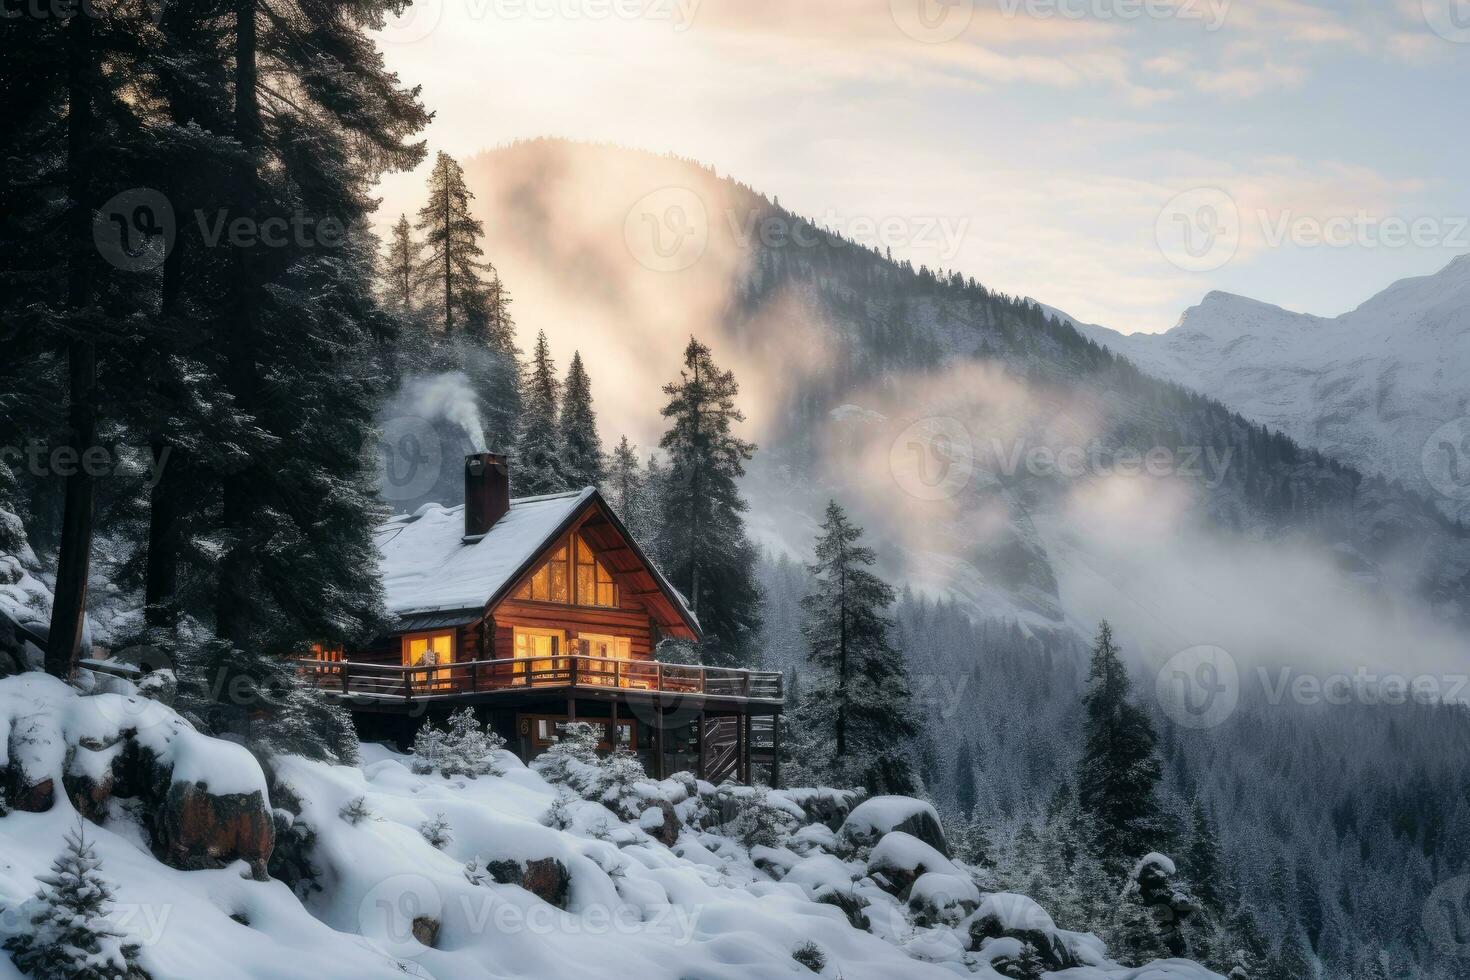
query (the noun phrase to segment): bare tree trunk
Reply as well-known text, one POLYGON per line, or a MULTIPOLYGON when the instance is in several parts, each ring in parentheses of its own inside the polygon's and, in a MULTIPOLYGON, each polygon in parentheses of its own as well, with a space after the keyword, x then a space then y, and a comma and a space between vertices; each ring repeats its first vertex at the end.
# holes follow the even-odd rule
MULTIPOLYGON (((80 10, 72 14, 68 27, 68 194, 71 212, 68 217, 69 262, 67 306, 73 312, 80 311, 91 302, 94 264, 88 182, 88 155, 94 139, 91 91, 95 78, 92 17, 80 10)), ((65 498, 53 608, 45 658, 46 672, 63 679, 71 678, 78 658, 84 623, 95 515, 95 478, 80 464, 65 480, 65 498)), ((67 442, 79 461, 96 439, 96 355, 93 341, 79 338, 72 341, 68 350, 70 401, 67 442)))
MULTIPOLYGON (((224 476, 222 520, 231 540, 220 564, 215 601, 216 633, 239 649, 248 649, 252 634, 251 597, 254 561, 251 552, 253 507, 251 470, 255 464, 248 464, 243 471, 224 476)), ((256 159, 260 144, 260 123, 257 87, 255 0, 236 0, 236 74, 235 123, 237 135, 250 160, 241 171, 237 196, 244 216, 255 218, 257 166, 256 159)), ((254 405, 256 367, 251 347, 256 328, 254 269, 246 248, 236 247, 234 254, 241 325, 230 338, 229 381, 241 409, 250 414, 254 405)))

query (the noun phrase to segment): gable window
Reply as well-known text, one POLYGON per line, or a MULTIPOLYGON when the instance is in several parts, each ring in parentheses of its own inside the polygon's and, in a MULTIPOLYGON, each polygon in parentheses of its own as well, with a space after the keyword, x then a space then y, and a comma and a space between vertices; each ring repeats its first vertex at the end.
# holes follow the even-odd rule
POLYGON ((571 603, 568 575, 568 549, 564 544, 554 552, 549 560, 538 569, 526 583, 516 592, 515 597, 520 599, 567 604, 571 603))
POLYGON ((573 535, 569 545, 559 546, 551 556, 512 596, 516 599, 593 607, 617 608, 619 601, 617 585, 609 572, 596 558, 592 550, 580 536, 573 535))
POLYGON ((576 539, 576 573, 577 601, 579 605, 611 608, 618 606, 617 589, 611 576, 597 559, 584 540, 579 535, 576 539))

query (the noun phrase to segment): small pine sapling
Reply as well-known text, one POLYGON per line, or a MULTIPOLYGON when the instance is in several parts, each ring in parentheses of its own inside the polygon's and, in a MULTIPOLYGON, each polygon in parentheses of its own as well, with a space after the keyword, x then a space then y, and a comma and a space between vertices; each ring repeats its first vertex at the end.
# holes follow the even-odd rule
POLYGON ((426 842, 436 849, 441 850, 453 841, 453 834, 444 813, 439 813, 433 819, 420 823, 420 832, 426 842))
POLYGON ((3 943, 18 969, 36 980, 145 980, 150 976, 136 960, 141 947, 108 922, 114 899, 113 886, 101 873, 101 862, 80 826, 66 835, 66 849, 53 861, 51 873, 39 878, 41 888, 18 911, 29 927, 3 943))
POLYGON ((364 796, 359 796, 350 801, 339 810, 339 816, 351 825, 356 826, 365 821, 377 819, 376 815, 367 804, 364 796))
POLYGON ((792 953, 793 960, 813 973, 820 973, 826 968, 826 956, 822 949, 815 942, 807 941, 796 947, 792 953))

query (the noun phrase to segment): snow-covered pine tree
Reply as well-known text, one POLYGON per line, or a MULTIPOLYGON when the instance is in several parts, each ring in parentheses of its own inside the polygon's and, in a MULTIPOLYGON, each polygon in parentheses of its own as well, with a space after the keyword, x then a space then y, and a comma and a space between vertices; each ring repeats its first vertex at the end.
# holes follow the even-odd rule
POLYGON ((734 817, 721 827, 724 834, 739 842, 748 849, 756 846, 777 847, 783 846, 798 828, 799 822, 795 816, 776 804, 771 798, 767 787, 758 785, 747 792, 733 794, 734 817))
POLYGON ((606 758, 599 760, 599 770, 594 785, 586 788, 585 793, 589 795, 595 793, 598 800, 626 820, 636 820, 641 812, 645 802, 636 790, 636 785, 647 781, 647 773, 637 754, 625 745, 619 745, 606 758))
POLYGON ((808 689, 796 711, 796 726, 805 749, 807 765, 835 786, 860 785, 873 793, 910 793, 915 787, 908 746, 918 733, 905 661, 889 640, 892 624, 887 614, 897 595, 894 590, 869 570, 877 560, 872 549, 860 544, 862 530, 853 524, 834 500, 827 507, 821 533, 815 545, 815 561, 808 567, 815 589, 801 600, 806 619, 801 630, 808 647, 808 689))
POLYGON ((961 738, 954 758, 953 767, 954 776, 953 784, 956 802, 961 812, 967 816, 974 810, 977 794, 977 787, 972 744, 968 738, 961 738))
POLYGON ((1159 811, 1156 789, 1162 774, 1155 750, 1156 736, 1147 715, 1130 700, 1131 682, 1113 639, 1111 627, 1105 620, 1100 626, 1091 661, 1088 690, 1083 699, 1085 710, 1085 745, 1078 769, 1078 799, 1096 827, 1095 853, 1120 881, 1139 858, 1152 851, 1157 842, 1159 811))
POLYGON ((734 426, 745 419, 734 403, 739 389, 732 372, 716 367, 710 348, 691 337, 685 350, 679 379, 663 386, 669 400, 661 412, 671 425, 659 443, 668 455, 669 470, 661 492, 662 513, 657 550, 663 570, 686 595, 705 629, 704 663, 721 666, 743 666, 752 662, 755 652, 752 647, 760 628, 760 593, 755 577, 756 552, 747 535, 743 516, 748 507, 736 484, 756 447, 735 435, 734 426))
POLYGON ((420 828, 421 837, 433 847, 442 851, 453 839, 453 833, 444 814, 440 812, 432 819, 421 823, 420 828))
POLYGON ((532 761, 531 768, 550 783, 569 786, 579 791, 596 775, 597 757, 596 753, 602 734, 600 727, 587 722, 569 722, 564 726, 560 735, 552 745, 532 761))
POLYGON ((462 775, 472 777, 489 774, 502 775, 496 764, 495 753, 506 746, 505 740, 476 719, 473 709, 466 707, 450 715, 448 732, 444 739, 444 747, 438 767, 442 775, 449 777, 462 775))
POLYGON ((604 496, 637 541, 652 543, 651 527, 646 526, 646 480, 635 449, 624 434, 604 463, 604 496))
POLYGON ((435 727, 430 720, 426 719, 416 732, 412 748, 413 761, 411 765, 412 771, 419 774, 428 774, 438 771, 447 753, 447 737, 445 732, 435 727))
POLYGON ((451 337, 458 330, 470 330, 470 316, 484 316, 487 310, 486 287, 482 275, 490 270, 488 263, 482 261, 483 250, 479 242, 484 233, 483 224, 471 215, 469 203, 474 196, 465 183, 463 169, 451 156, 441 151, 437 156, 428 180, 427 201, 418 213, 416 228, 424 236, 415 270, 415 288, 426 306, 436 316, 442 337, 451 337))
POLYGON ((1305 935, 1299 930, 1293 930, 1290 934, 1283 938, 1272 968, 1273 971, 1269 980, 1313 980, 1316 975, 1314 960, 1305 935))
POLYGON ((139 944, 128 941, 126 935, 108 921, 114 900, 113 885, 101 874, 101 862, 92 846, 86 842, 80 820, 77 829, 66 833, 66 848, 53 862, 50 874, 38 878, 41 886, 34 898, 20 907, 19 912, 29 927, 5 941, 4 948, 9 952, 17 968, 36 980, 145 980, 149 975, 138 962, 139 944))
POLYGON ((531 496, 559 492, 569 488, 567 473, 563 465, 558 423, 561 384, 557 376, 545 334, 542 330, 538 335, 525 380, 512 477, 514 493, 518 496, 531 496))
POLYGON ((411 311, 418 305, 420 294, 416 269, 418 265, 418 255, 422 246, 412 238, 412 230, 406 215, 402 215, 392 229, 385 256, 382 261, 380 273, 383 284, 383 296, 385 305, 391 310, 401 313, 411 311))
POLYGON ((592 403, 591 383, 579 352, 574 352, 567 374, 563 390, 558 420, 558 427, 562 464, 568 486, 574 490, 588 486, 601 487, 606 483, 601 441, 597 429, 597 419, 592 403))
POLYGON ((1196 795, 1191 806, 1189 843, 1184 853, 1186 871, 1194 894, 1200 900, 1203 910, 1211 917, 1220 918, 1226 914, 1229 895, 1229 883, 1222 864, 1219 841, 1214 822, 1210 817, 1201 798, 1196 795))

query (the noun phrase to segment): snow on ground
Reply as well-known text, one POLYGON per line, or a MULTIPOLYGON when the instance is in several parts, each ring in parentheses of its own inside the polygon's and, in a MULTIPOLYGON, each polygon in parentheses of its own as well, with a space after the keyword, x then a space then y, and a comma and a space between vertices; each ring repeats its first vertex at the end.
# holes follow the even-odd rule
MULTIPOLYGON (((141 962, 157 978, 472 978, 600 976, 633 980, 684 980, 813 975, 792 953, 813 943, 825 961, 818 975, 849 978, 976 976, 993 980, 1022 947, 1013 936, 971 937, 986 916, 1064 947, 1082 967, 1051 975, 1066 980, 1212 980, 1213 974, 1181 961, 1131 971, 1109 963, 1097 939, 1057 930, 1045 912, 1024 896, 981 894, 969 869, 895 826, 932 813, 923 802, 882 797, 857 806, 854 827, 837 827, 852 797, 833 790, 729 791, 684 778, 638 783, 636 795, 662 814, 624 821, 600 803, 574 798, 502 750, 495 775, 469 778, 414 774, 409 756, 369 744, 360 767, 333 766, 292 756, 272 760, 278 856, 302 857, 312 871, 292 883, 253 880, 244 861, 212 871, 178 871, 155 859, 135 801, 112 799, 105 826, 84 825, 118 897, 111 921, 141 945, 141 962), (654 838, 668 816, 678 821, 677 841, 668 847, 654 838), (436 820, 449 838, 436 848, 423 831, 436 820), (525 886, 502 883, 511 867, 525 886), (769 818, 751 823, 751 807, 769 818)), ((33 674, 0 680, 0 722, 6 735, 6 764, 23 763, 28 776, 99 771, 108 743, 125 730, 170 761, 176 779, 205 779, 216 793, 261 789, 261 769, 241 746, 201 735, 170 709, 123 692, 82 696, 51 678, 33 674)), ((14 909, 30 895, 80 818, 63 792, 49 813, 12 812, 0 824, 0 936, 23 927, 14 909)), ((0 980, 16 974, 0 956, 0 980)))

